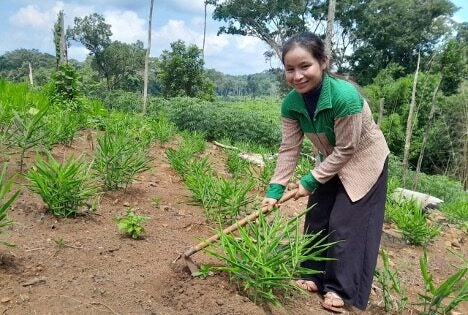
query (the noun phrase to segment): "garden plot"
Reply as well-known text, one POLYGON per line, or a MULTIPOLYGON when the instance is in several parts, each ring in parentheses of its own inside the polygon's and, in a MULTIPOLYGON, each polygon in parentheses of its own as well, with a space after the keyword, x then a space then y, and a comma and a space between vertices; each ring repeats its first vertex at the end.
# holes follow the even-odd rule
MULTIPOLYGON (((167 149, 180 149, 180 139, 172 139, 168 144, 152 144, 149 148, 149 169, 137 175, 136 180, 123 189, 104 192, 100 197, 95 210, 75 217, 61 218, 53 216, 39 197, 28 190, 24 178, 16 177, 12 190, 21 189, 21 193, 10 209, 9 216, 15 223, 1 234, 2 239, 17 246, 13 248, 2 247, 0 271, 0 311, 6 314, 236 314, 327 314, 320 306, 320 296, 294 293, 289 300, 281 300, 282 306, 252 302, 239 287, 229 281, 227 274, 217 271, 206 277, 192 277, 184 270, 173 268, 172 261, 183 251, 213 234, 216 224, 206 219, 207 208, 194 204, 194 190, 187 187, 184 177, 174 170, 166 156, 167 149), (150 219, 143 223, 145 229, 141 239, 133 240, 117 229, 115 218, 126 214, 129 209, 150 219)), ((400 272, 402 286, 409 300, 408 309, 414 308, 410 303, 418 300, 418 294, 424 292, 424 284, 417 261, 423 254, 423 248, 385 239, 381 247, 386 249, 390 267, 400 272)), ((437 284, 455 272, 461 260, 448 252, 447 247, 466 258, 465 234, 454 225, 444 222, 442 234, 428 245, 429 269, 437 284)), ((54 146, 52 154, 59 161, 82 154, 90 160, 94 156, 87 139, 87 133, 83 133, 73 141, 71 146, 54 146)), ((203 155, 215 174, 226 174, 227 156, 222 149, 207 145, 203 155)), ((384 314, 384 295, 376 280, 367 314, 384 314)), ((289 201, 282 209, 284 216, 289 219, 305 209, 305 200, 289 201)), ((219 265, 219 261, 204 252, 199 252, 192 257, 198 264, 219 265)), ((12 173, 20 156, 13 155, 9 161, 8 175, 12 173)), ((35 161, 34 155, 26 152, 24 160, 28 170, 35 161)), ((461 314, 468 312, 465 303, 456 310, 461 314)), ((396 231, 395 226, 386 223, 386 229, 396 231)), ((402 236, 395 232, 393 237, 402 240, 402 236)))

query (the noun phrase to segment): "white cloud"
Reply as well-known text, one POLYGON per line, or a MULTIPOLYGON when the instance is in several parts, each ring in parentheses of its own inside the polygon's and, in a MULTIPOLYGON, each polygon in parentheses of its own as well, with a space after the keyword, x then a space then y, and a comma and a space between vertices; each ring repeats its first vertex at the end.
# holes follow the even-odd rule
POLYGON ((104 17, 107 23, 111 25, 111 30, 113 34, 111 39, 122 41, 120 42, 132 43, 138 40, 145 41, 147 31, 146 20, 139 17, 135 12, 127 10, 127 11, 104 11, 104 17))
POLYGON ((22 27, 26 26, 30 26, 42 29, 46 28, 50 26, 51 22, 56 14, 54 11, 50 11, 46 10, 42 11, 35 5, 29 5, 21 8, 13 15, 8 19, 13 25, 22 27))

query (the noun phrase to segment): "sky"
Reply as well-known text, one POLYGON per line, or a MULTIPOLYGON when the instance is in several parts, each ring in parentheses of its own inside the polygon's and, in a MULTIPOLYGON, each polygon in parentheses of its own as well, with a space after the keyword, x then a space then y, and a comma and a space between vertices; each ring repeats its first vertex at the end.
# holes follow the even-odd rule
MULTIPOLYGON (((19 48, 34 49, 55 55, 55 50, 53 42, 52 30, 59 11, 64 9, 65 17, 65 27, 73 25, 74 17, 82 17, 95 13, 103 15, 107 23, 111 25, 112 39, 128 43, 133 43, 139 40, 146 44, 150 0, 75 0, 67 1, 45 0, 0 0, 0 55, 19 48)), ((217 32, 222 23, 212 19, 213 6, 208 6, 207 27, 205 49, 205 68, 213 68, 226 74, 236 75, 258 73, 270 68, 270 62, 266 62, 263 53, 267 50, 267 46, 259 39, 252 37, 222 34, 218 36, 217 32)), ((204 0, 155 0, 153 12, 151 56, 158 57, 162 51, 170 49, 170 43, 180 39, 187 44, 195 44, 201 48, 203 39, 204 0)), ((452 0, 454 4, 460 8, 455 15, 455 20, 459 22, 468 22, 468 0, 452 0)), ((89 52, 78 43, 74 43, 69 49, 69 57, 80 61, 84 60, 89 52)), ((272 66, 280 67, 279 60, 274 60, 272 66)))

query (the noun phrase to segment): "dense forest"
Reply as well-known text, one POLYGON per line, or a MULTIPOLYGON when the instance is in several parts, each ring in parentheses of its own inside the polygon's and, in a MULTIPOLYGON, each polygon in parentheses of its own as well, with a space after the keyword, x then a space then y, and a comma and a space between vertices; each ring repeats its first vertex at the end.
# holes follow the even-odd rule
MULTIPOLYGON (((457 9, 451 1, 443 0, 426 1, 410 0, 339 0, 331 15, 328 1, 256 1, 232 0, 222 1, 205 1, 205 6, 214 6, 212 18, 223 23, 218 32, 240 36, 254 36, 265 42, 271 50, 263 52, 267 60, 279 56, 282 42, 292 34, 306 30, 316 32, 330 43, 331 70, 345 75, 361 85, 386 136, 393 154, 402 160, 404 166, 429 173, 447 175, 460 180, 466 190, 468 174, 468 123, 467 90, 468 22, 458 23, 452 18, 457 9)), ((63 22, 63 12, 59 13, 52 34, 56 48, 56 56, 33 49, 19 49, 7 52, 0 56, 0 77, 12 82, 25 82, 35 89, 44 89, 50 93, 61 88, 70 92, 69 99, 79 96, 102 100, 112 108, 138 110, 143 89, 146 48, 144 42, 126 43, 111 40, 111 27, 100 13, 75 18, 74 23, 65 29, 63 22), (66 49, 72 42, 87 48, 90 55, 82 62, 67 59, 66 49), (131 106, 118 106, 126 101, 133 102, 131 106)), ((168 99, 179 96, 197 98, 206 106, 221 101, 233 100, 240 102, 256 98, 280 100, 289 90, 283 81, 282 69, 273 68, 262 73, 235 76, 204 68, 203 49, 179 39, 159 56, 149 58, 148 91, 150 97, 168 99)))

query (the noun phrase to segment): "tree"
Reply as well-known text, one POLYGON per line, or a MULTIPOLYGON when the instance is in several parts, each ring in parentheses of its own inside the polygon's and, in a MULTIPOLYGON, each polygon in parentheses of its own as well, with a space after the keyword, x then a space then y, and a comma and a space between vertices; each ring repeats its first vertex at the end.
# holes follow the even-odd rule
POLYGON ((226 22, 229 25, 220 27, 218 34, 222 33, 255 37, 265 42, 276 54, 281 60, 281 49, 284 39, 296 33, 308 30, 307 23, 312 23, 315 21, 321 21, 325 15, 323 9, 320 5, 322 1, 298 0, 285 0, 281 1, 275 0, 229 0, 219 3, 216 0, 214 3, 216 7, 213 13, 213 19, 226 22))
MULTIPOLYGON (((141 91, 142 77, 142 69, 144 66, 145 54, 145 50, 141 41, 131 44, 123 43, 119 41, 113 41, 101 54, 101 58, 102 62, 101 67, 103 71, 106 75, 108 90, 118 88, 129 91, 141 91)), ((95 57, 92 64, 95 65, 97 61, 95 57)))
POLYGON ((29 76, 32 71, 28 68, 30 63, 32 69, 34 66, 34 77, 37 85, 44 85, 50 77, 55 67, 55 57, 49 54, 40 52, 36 49, 18 49, 13 51, 4 53, 4 55, 0 56, 0 76, 4 77, 9 80, 16 82, 26 81, 30 81, 29 76))
POLYGON ((68 28, 67 33, 67 37, 79 42, 90 51, 90 55, 94 55, 94 66, 98 71, 102 75, 106 78, 109 91, 111 88, 110 75, 106 72, 106 68, 104 54, 105 49, 112 43, 110 36, 112 36, 111 25, 105 23, 105 20, 103 16, 96 13, 90 15, 83 18, 75 17, 74 24, 76 25, 72 28, 68 28))
POLYGON ((149 60, 151 44, 151 32, 152 16, 153 10, 154 0, 151 0, 150 5, 150 10, 148 22, 148 40, 145 58, 144 79, 143 101, 143 114, 146 114, 147 109, 148 87, 148 76, 149 60))
POLYGON ((451 32, 450 21, 449 17, 453 15, 456 9, 453 3, 448 0, 421 1, 417 0, 372 0, 370 1, 357 1, 357 6, 353 13, 352 20, 347 23, 356 23, 353 27, 353 34, 356 39, 354 43, 354 52, 350 62, 351 72, 360 84, 368 84, 377 73, 391 63, 395 62, 405 66, 407 73, 413 72, 416 66, 416 52, 420 51, 421 57, 430 56, 443 36, 451 32))
POLYGON ((157 68, 157 74, 158 78, 161 82, 162 92, 165 97, 187 96, 194 97, 198 97, 210 100, 214 98, 214 85, 206 76, 203 68, 204 64, 201 54, 201 50, 195 45, 191 45, 187 47, 183 41, 179 40, 171 44, 171 51, 165 50, 162 52, 157 68))

